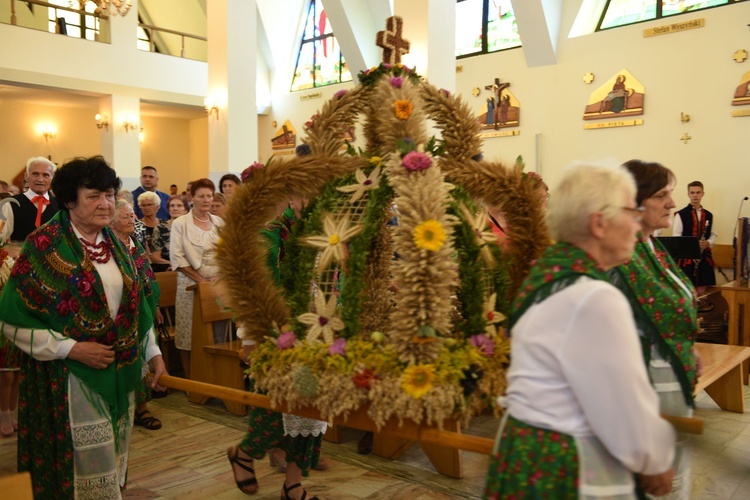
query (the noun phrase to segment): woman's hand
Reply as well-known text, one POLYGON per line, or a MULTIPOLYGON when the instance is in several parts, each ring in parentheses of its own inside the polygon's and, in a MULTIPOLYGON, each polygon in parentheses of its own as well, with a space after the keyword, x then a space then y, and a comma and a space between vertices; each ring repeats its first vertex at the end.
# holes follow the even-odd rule
POLYGON ((674 470, 670 468, 664 473, 653 475, 646 475, 640 474, 638 475, 639 481, 645 493, 656 496, 662 496, 667 494, 672 491, 672 484, 674 476, 674 470))
POLYGON ((68 358, 82 363, 94 369, 106 369, 115 359, 115 354, 112 346, 108 346, 93 342, 77 342, 71 349, 68 354, 68 358))
POLYGON ((159 385, 158 383, 161 375, 166 375, 168 374, 166 370, 162 355, 156 355, 148 361, 150 371, 154 374, 150 384, 151 388, 160 391, 165 391, 167 388, 159 385))
POLYGON ((157 307, 155 314, 155 322, 158 324, 162 324, 164 323, 164 319, 162 314, 160 310, 161 309, 157 307))

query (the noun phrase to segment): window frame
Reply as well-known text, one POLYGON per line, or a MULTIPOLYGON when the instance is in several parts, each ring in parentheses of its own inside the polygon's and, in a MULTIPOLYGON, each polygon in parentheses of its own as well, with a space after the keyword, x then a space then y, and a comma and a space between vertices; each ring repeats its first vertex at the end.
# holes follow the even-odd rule
MULTIPOLYGON (((482 0, 482 19, 481 23, 482 27, 481 40, 481 50, 470 54, 455 55, 457 60, 465 58, 497 53, 509 50, 522 48, 522 42, 517 46, 504 48, 492 51, 488 51, 488 30, 489 24, 488 20, 489 16, 489 0, 482 0)), ((460 3, 467 0, 456 0, 456 4, 460 3)), ((514 19, 515 17, 515 11, 514 13, 514 19)))
POLYGON ((748 1, 746 0, 727 0, 726 4, 715 5, 701 8, 680 13, 671 14, 666 16, 663 15, 662 0, 656 0, 656 10, 654 18, 634 22, 625 24, 621 24, 604 28, 601 27, 612 0, 606 0, 606 4, 603 8, 595 29, 594 32, 606 31, 623 27, 635 25, 643 23, 666 19, 672 19, 681 15, 693 14, 695 13, 717 8, 725 7, 748 1))

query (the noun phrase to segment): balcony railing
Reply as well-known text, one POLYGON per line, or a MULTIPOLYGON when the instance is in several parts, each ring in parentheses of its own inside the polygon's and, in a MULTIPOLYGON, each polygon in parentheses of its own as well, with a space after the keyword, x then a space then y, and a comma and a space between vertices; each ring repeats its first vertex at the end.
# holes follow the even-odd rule
POLYGON ((108 19, 97 14, 92 11, 77 9, 69 6, 53 4, 42 0, 11 0, 0 7, 0 22, 47 32, 57 33, 73 37, 109 43, 109 28, 108 19), (35 6, 43 7, 42 11, 34 11, 35 6), (9 13, 5 8, 8 4, 10 8, 9 13), (27 7, 29 12, 25 12, 27 7))
POLYGON ((205 37, 146 24, 139 23, 139 27, 148 35, 146 40, 139 36, 138 45, 140 50, 177 55, 174 46, 171 42, 178 36, 179 57, 203 61, 207 61, 207 38, 205 37), (161 42, 157 44, 157 38, 161 42))

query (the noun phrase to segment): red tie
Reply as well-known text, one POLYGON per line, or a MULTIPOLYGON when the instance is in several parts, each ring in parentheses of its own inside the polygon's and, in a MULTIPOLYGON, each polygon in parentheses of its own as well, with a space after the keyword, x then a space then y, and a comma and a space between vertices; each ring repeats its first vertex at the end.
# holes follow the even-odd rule
POLYGON ((45 205, 47 205, 51 202, 43 196, 37 195, 31 199, 32 203, 37 206, 37 213, 35 221, 35 227, 39 227, 41 224, 41 220, 42 214, 44 210, 45 205))

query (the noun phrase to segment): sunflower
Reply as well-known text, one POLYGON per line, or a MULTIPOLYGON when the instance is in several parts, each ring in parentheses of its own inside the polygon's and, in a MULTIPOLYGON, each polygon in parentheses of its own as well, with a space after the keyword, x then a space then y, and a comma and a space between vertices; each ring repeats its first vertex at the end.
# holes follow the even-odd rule
POLYGON ((344 216, 335 221, 332 216, 328 215, 323 219, 324 235, 306 237, 302 241, 308 245, 322 249, 321 255, 316 268, 321 271, 326 269, 332 261, 339 262, 343 262, 346 257, 346 248, 345 244, 351 237, 355 235, 361 230, 361 226, 350 227, 350 222, 348 217, 344 216))
POLYGON ((331 344, 334 340, 334 333, 343 330, 345 325, 341 319, 335 315, 338 297, 332 294, 327 303, 323 292, 318 292, 314 299, 315 309, 315 313, 308 312, 301 315, 297 318, 301 323, 310 326, 306 338, 307 341, 316 341, 322 335, 325 342, 331 344))
POLYGON ((429 219, 416 226, 413 232, 413 240, 418 249, 433 251, 437 251, 445 244, 446 238, 446 234, 444 226, 441 223, 434 219, 429 219))
POLYGON ((396 118, 400 120, 407 120, 411 115, 413 111, 413 104, 408 100, 397 100, 394 102, 395 114, 396 118))
POLYGON ((401 378, 401 386, 404 391, 413 397, 418 399, 426 394, 432 389, 435 378, 435 368, 431 363, 426 365, 412 365, 405 369, 401 378))
POLYGON ((488 224, 488 211, 484 208, 479 210, 476 214, 472 213, 466 206, 462 204, 461 209, 462 214, 465 221, 471 228, 474 234, 475 242, 480 248, 481 255, 487 265, 491 267, 494 265, 494 258, 488 245, 497 244, 497 238, 492 231, 487 228, 488 224))
POLYGON ((379 181, 381 167, 377 165, 367 177, 361 169, 357 169, 355 173, 357 184, 338 187, 338 190, 345 193, 353 193, 349 200, 349 202, 353 204, 363 196, 366 191, 375 190, 380 186, 379 181))

